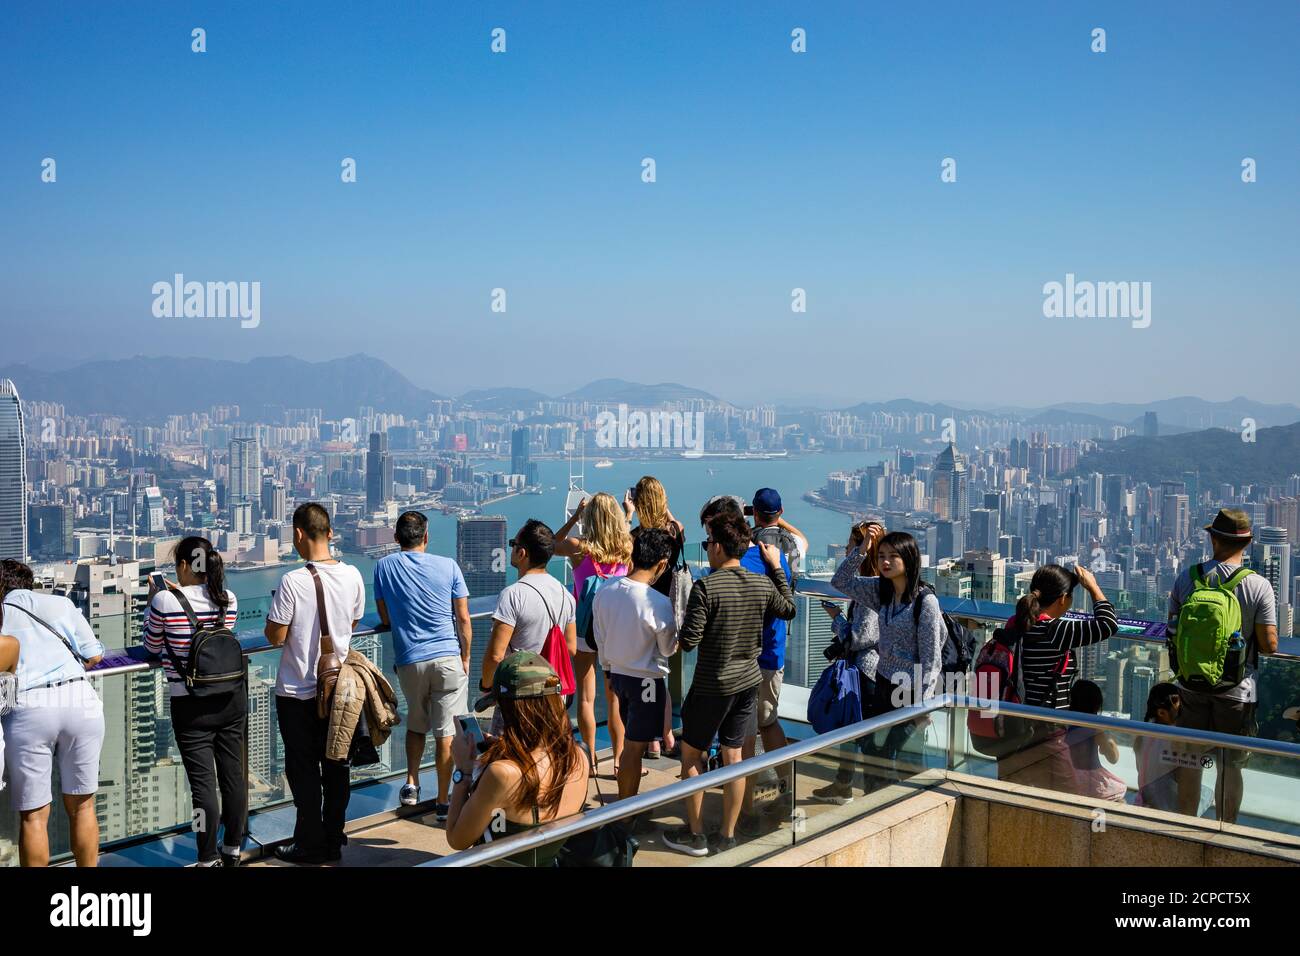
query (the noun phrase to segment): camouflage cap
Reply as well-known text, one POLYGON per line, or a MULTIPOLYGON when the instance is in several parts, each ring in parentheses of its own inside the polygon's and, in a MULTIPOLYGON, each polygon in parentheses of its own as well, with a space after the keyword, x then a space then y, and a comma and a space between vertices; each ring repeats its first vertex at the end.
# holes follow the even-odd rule
POLYGON ((561 688, 555 671, 545 659, 534 652, 521 651, 509 655, 496 667, 492 682, 493 690, 475 702, 474 710, 479 711, 501 699, 527 699, 561 694, 561 688))

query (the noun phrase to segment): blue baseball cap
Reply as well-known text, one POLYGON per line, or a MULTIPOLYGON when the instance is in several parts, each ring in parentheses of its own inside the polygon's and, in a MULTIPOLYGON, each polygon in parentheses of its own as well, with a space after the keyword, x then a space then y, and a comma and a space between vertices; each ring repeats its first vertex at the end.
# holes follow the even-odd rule
POLYGON ((753 496, 753 508, 756 513, 767 514, 775 514, 782 511, 782 503, 780 495, 774 488, 761 488, 753 496))

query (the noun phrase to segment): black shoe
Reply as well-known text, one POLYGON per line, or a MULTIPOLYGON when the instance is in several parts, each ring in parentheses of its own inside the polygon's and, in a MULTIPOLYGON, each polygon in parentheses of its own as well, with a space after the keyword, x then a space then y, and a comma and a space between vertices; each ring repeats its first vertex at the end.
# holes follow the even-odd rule
POLYGON ((324 856, 325 862, 333 863, 342 861, 342 846, 330 846, 326 848, 324 856))
POLYGON ((301 847, 297 843, 279 845, 274 848, 274 856, 281 861, 299 865, 318 865, 326 861, 326 854, 321 851, 310 851, 301 847))
POLYGON ((237 854, 227 854, 223 853, 221 856, 220 866, 227 868, 239 867, 242 858, 237 854))

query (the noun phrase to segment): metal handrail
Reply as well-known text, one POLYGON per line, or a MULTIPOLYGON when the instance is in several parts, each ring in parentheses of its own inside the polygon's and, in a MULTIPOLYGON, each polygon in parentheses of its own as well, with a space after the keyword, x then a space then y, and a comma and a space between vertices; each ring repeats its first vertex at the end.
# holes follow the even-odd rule
POLYGON ((676 801, 690 795, 729 783, 889 728, 944 709, 954 716, 960 709, 988 709, 996 705, 1000 712, 1043 722, 1060 723, 1219 747, 1229 747, 1300 760, 1300 745, 1249 738, 1253 742, 1245 745, 1242 738, 1215 732, 1173 728, 1166 725, 1020 705, 944 693, 921 705, 903 708, 791 744, 769 752, 592 810, 581 813, 418 865, 430 867, 458 867, 475 866, 502 860, 676 801))
MULTIPOLYGON (((161 659, 147 656, 143 648, 136 647, 105 652, 105 660, 112 662, 100 665, 89 672, 92 676, 103 677, 149 670, 161 666, 161 659)), ((980 601, 940 597, 940 601, 953 616, 993 624, 1003 624, 1007 617, 1006 606, 991 602, 984 602, 988 607, 981 608, 980 601)), ((847 600, 846 596, 831 586, 830 582, 803 577, 796 580, 793 591, 803 596, 847 600)), ((497 594, 469 598, 470 619, 491 618, 496 606, 497 594)), ((246 632, 239 636, 246 656, 276 650, 261 633, 246 632)), ((1300 662, 1300 637, 1281 638, 1278 651, 1269 658, 1300 662)), ((1135 635, 1117 634, 1108 639, 1164 646, 1164 642, 1135 635)), ((389 632, 388 627, 374 624, 354 632, 352 637, 367 637, 389 632)))
POLYGON ((498 860, 565 839, 608 823, 651 810, 698 792, 751 776, 842 743, 912 720, 943 708, 949 697, 943 696, 921 705, 902 709, 874 717, 728 765, 670 785, 620 800, 612 804, 546 823, 536 828, 417 865, 422 866, 471 866, 498 860))

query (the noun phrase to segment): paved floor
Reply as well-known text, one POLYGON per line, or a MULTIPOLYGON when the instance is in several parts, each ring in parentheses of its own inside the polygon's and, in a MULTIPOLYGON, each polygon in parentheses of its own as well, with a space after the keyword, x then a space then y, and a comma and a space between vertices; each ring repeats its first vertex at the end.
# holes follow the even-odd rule
MULTIPOLYGON (((854 800, 845 806, 816 802, 810 792, 830 781, 839 765, 839 755, 817 755, 799 760, 796 770, 793 802, 788 789, 782 794, 775 771, 768 771, 755 780, 755 803, 761 827, 756 835, 737 834, 740 843, 731 851, 702 858, 689 857, 663 845, 662 833, 684 823, 684 806, 680 800, 652 810, 637 821, 634 834, 641 846, 635 858, 636 866, 743 865, 838 826, 897 799, 928 783, 917 779, 890 785, 875 779, 871 794, 865 795, 861 771, 854 776, 854 800)), ((444 825, 436 822, 431 812, 350 831, 342 866, 411 866, 449 854, 444 825)), ((663 759, 647 762, 640 792, 645 793, 677 781, 680 767, 676 762, 663 759)), ((590 783, 588 805, 594 807, 613 800, 617 792, 607 754, 602 756, 600 777, 590 783)), ((721 789, 705 791, 703 813, 706 831, 717 830, 722 811, 721 789)), ((256 866, 287 866, 270 858, 250 864, 256 866)))

